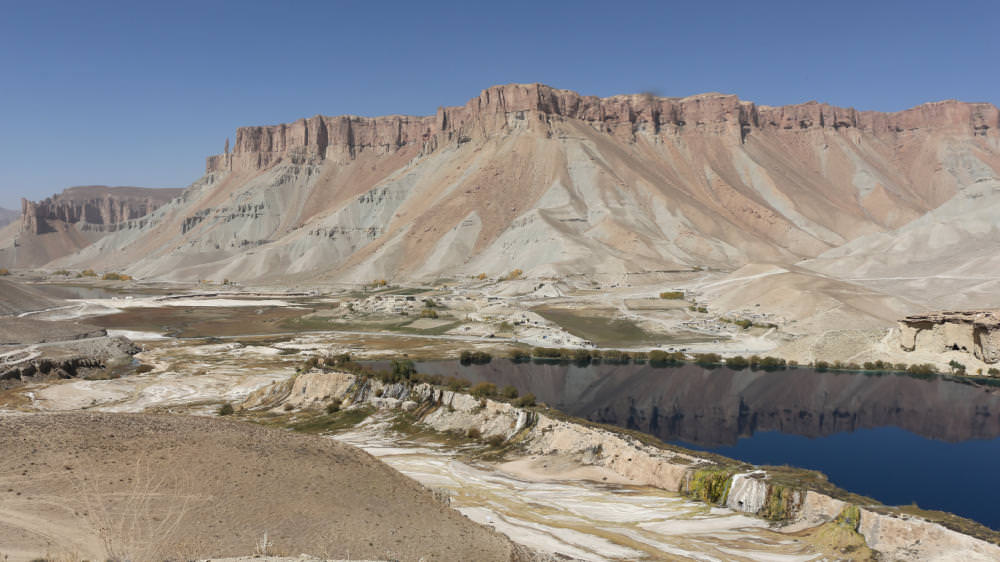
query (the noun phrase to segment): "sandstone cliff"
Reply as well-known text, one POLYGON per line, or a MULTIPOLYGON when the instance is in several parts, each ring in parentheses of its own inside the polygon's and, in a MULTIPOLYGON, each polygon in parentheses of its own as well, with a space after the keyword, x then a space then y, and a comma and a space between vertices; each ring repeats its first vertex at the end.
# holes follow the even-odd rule
POLYGON ((88 228, 95 230, 114 231, 121 223, 144 216, 179 195, 183 190, 174 188, 154 188, 87 186, 79 186, 70 188, 39 202, 33 202, 22 198, 21 223, 21 233, 37 235, 55 231, 56 227, 50 222, 55 221, 70 224, 81 224, 88 228))
POLYGON ((366 281, 376 277, 397 280, 525 270, 529 275, 617 274, 699 266, 733 269, 748 263, 792 263, 831 251, 861 237, 894 231, 934 210, 983 177, 1000 174, 1000 115, 993 105, 944 101, 890 114, 839 108, 817 103, 771 108, 719 93, 672 99, 638 95, 597 98, 535 84, 492 86, 463 106, 440 108, 434 116, 340 117, 316 116, 289 124, 239 129, 231 151, 208 158, 206 175, 173 203, 159 209, 137 230, 117 233, 58 265, 98 264, 146 277, 201 279, 366 281))
POLYGON ((0 263, 8 267, 35 267, 44 265, 52 260, 78 251, 111 232, 124 228, 138 228, 143 223, 135 222, 182 193, 184 189, 92 186, 77 186, 38 202, 23 199, 19 220, 3 231, 7 236, 0 235, 0 263))
POLYGON ((995 136, 1000 128, 1000 110, 988 103, 968 104, 952 100, 927 104, 905 111, 890 114, 836 107, 815 102, 783 107, 758 106, 732 95, 706 94, 683 98, 659 98, 644 94, 599 98, 537 84, 509 84, 489 88, 463 106, 440 108, 434 117, 392 116, 369 118, 350 116, 316 116, 289 124, 238 128, 233 152, 207 158, 206 171, 261 169, 287 157, 292 159, 312 155, 322 158, 354 158, 361 150, 385 154, 413 144, 426 151, 453 140, 461 142, 498 134, 515 126, 511 121, 528 121, 529 125, 552 135, 554 120, 578 120, 621 140, 634 142, 640 132, 669 136, 704 133, 720 135, 730 142, 744 142, 754 131, 775 130, 795 131, 856 129, 882 137, 925 131, 949 131, 968 136, 995 136))

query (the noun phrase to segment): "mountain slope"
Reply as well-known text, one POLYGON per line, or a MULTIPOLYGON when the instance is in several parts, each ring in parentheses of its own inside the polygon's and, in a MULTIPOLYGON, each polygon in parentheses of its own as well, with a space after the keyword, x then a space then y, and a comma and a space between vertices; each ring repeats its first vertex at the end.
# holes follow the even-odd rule
POLYGON ((142 222, 133 222, 180 194, 184 190, 172 188, 112 187, 91 185, 72 187, 39 202, 23 200, 20 218, 0 230, 0 264, 11 267, 37 267, 61 257, 81 250, 107 234, 123 228, 135 228, 141 226, 142 222))
POLYGON ((3 227, 17 220, 20 214, 18 211, 2 208, 0 208, 0 227, 3 227))
POLYGON ((679 99, 644 96, 588 97, 538 84, 494 86, 461 107, 442 108, 431 117, 315 117, 282 126, 239 128, 233 151, 207 159, 207 173, 180 198, 154 212, 140 228, 115 233, 55 265, 95 264, 140 275, 179 279, 344 280, 431 278, 522 269, 534 275, 613 273, 705 266, 731 269, 753 262, 791 263, 820 255, 859 237, 897 229, 936 208, 967 186, 973 169, 1000 170, 1000 115, 993 105, 941 101, 894 114, 856 111, 815 103, 784 107, 758 106, 729 95, 707 94, 679 99))

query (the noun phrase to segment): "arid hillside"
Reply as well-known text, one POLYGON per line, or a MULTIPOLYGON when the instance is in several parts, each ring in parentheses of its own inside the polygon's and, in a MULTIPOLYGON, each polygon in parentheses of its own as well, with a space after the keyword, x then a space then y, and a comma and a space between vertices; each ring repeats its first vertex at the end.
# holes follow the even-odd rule
POLYGON ((442 108, 433 117, 315 117, 284 125, 239 128, 231 151, 208 158, 206 173, 179 198, 73 255, 50 264, 123 270, 137 276, 178 279, 311 280, 427 279, 522 269, 531 275, 617 273, 704 267, 734 269, 748 263, 793 263, 835 250, 854 240, 894 231, 938 208, 984 178, 1000 176, 1000 113, 993 105, 944 101, 890 114, 839 108, 814 102, 784 107, 761 106, 721 93, 669 99, 634 94, 600 99, 536 84, 492 86, 463 106, 442 108))
POLYGON ((238 422, 182 416, 75 414, 0 415, 0 486, 0 552, 16 561, 39 558, 148 560, 197 559, 253 555, 265 534, 272 554, 298 555, 303 552, 334 559, 463 560, 530 560, 527 553, 504 536, 475 523, 439 502, 430 491, 358 449, 328 439, 294 434, 238 422))

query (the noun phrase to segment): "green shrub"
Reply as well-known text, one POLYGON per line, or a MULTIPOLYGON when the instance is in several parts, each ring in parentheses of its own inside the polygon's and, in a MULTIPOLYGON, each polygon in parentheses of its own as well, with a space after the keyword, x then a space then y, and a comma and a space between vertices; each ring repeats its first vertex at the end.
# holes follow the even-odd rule
POLYGON ((486 398, 494 396, 497 394, 497 387, 495 384, 487 382, 480 382, 472 387, 470 391, 472 396, 480 398, 486 398))
POLYGON ((396 382, 403 380, 409 380, 412 375, 416 373, 416 369, 412 360, 408 359, 395 359, 391 361, 392 374, 396 382))
POLYGON ((503 435, 493 435, 486 439, 486 443, 490 446, 496 448, 502 447, 505 441, 503 435))
POLYGON ((768 356, 760 360, 759 367, 767 371, 771 371, 780 369, 784 369, 786 366, 786 362, 784 359, 768 356))
POLYGON ((467 380, 461 378, 453 377, 449 377, 444 381, 447 388, 454 392, 459 392, 470 387, 471 383, 467 380))
POLYGON ((919 375, 926 376, 933 375, 937 374, 937 369, 934 365, 930 364, 915 364, 909 366, 906 370, 907 373, 914 375, 919 375))
POLYGON ((949 367, 953 375, 954 374, 964 374, 966 371, 966 366, 963 364, 955 360, 951 360, 949 363, 949 367))
POLYGON ((747 368, 750 364, 749 360, 742 356, 736 356, 732 357, 726 358, 725 363, 726 367, 736 370, 741 370, 747 368))
POLYGON ((460 362, 462 365, 479 364, 486 364, 492 362, 492 355, 486 352, 478 351, 465 350, 460 353, 460 362))
POLYGON ((654 350, 649 352, 648 359, 650 364, 655 367, 660 367, 672 365, 680 365, 685 361, 685 357, 683 353, 679 352, 668 352, 661 350, 654 350))
POLYGON ((332 402, 326 406, 325 410, 327 414, 332 414, 338 412, 340 409, 340 405, 336 402, 332 402))
POLYGON ((713 366, 722 363, 722 358, 719 354, 715 353, 704 353, 700 354, 696 354, 694 357, 695 363, 701 366, 713 366))
POLYGON ((1000 376, 1000 369, 994 368, 989 368, 987 372, 988 376, 1000 376))
POLYGON ((629 353, 618 350, 607 350, 602 352, 601 356, 603 361, 610 364, 627 364, 631 360, 629 353))
POLYGON ((577 349, 572 352, 572 361, 578 365, 582 366, 586 366, 594 359, 600 359, 600 352, 592 353, 591 351, 584 349, 577 349))
POLYGON ((813 364, 815 369, 820 372, 825 372, 830 368, 830 364, 826 361, 817 361, 813 364))
POLYGON ((683 291, 668 291, 666 292, 662 292, 658 295, 661 299, 672 300, 683 300, 685 295, 683 291))
POLYGON ((501 391, 501 397, 508 399, 516 399, 519 394, 518 389, 511 385, 506 385, 501 391))
POLYGON ((516 349, 510 352, 509 357, 513 362, 517 363, 521 363, 530 361, 531 357, 531 353, 518 349, 516 349))
POLYGON ((428 308, 423 308, 420 313, 420 317, 423 318, 437 319, 439 315, 436 310, 428 308))
POLYGON ((234 409, 232 405, 228 403, 226 403, 218 407, 217 414, 221 416, 226 416, 234 414, 234 409))
POLYGON ((514 405, 518 407, 530 407, 536 405, 536 399, 535 395, 531 393, 528 393, 514 400, 514 405))

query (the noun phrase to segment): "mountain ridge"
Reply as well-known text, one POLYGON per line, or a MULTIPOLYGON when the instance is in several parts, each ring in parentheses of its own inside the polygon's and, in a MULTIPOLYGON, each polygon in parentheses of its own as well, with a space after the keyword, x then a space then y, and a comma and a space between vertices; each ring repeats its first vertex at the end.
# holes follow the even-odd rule
POLYGON ((93 266, 126 271, 140 277, 290 282, 363 282, 373 279, 431 279, 522 270, 531 276, 606 275, 698 267, 732 270, 750 263, 791 264, 818 256, 865 235, 891 232, 932 211, 981 177, 1000 175, 1000 113, 993 105, 943 101, 889 114, 809 103, 783 107, 758 106, 727 94, 703 94, 681 98, 657 98, 642 94, 598 98, 540 85, 507 85, 488 88, 463 106, 440 108, 432 117, 314 117, 289 124, 239 128, 232 150, 206 159, 206 174, 176 199, 144 217, 142 227, 112 234, 75 254, 50 263, 54 267, 93 266))

